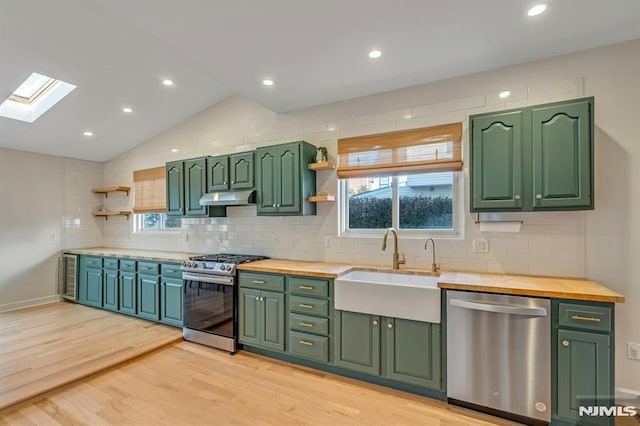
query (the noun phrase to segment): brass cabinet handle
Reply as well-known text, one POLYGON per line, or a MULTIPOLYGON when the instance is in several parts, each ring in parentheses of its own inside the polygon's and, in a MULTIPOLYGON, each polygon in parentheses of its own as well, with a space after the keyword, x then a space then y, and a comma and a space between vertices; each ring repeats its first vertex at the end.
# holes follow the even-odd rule
POLYGON ((252 280, 252 283, 255 284, 265 284, 265 281, 261 280, 252 280))
POLYGON ((232 179, 231 184, 234 184, 234 180, 233 181, 232 179))
POLYGON ((301 322, 299 322, 299 325, 305 327, 313 327, 313 324, 301 322))
POLYGON ((378 325, 378 321, 377 320, 373 320, 373 325, 376 326, 378 325))
POLYGON ((261 299, 258 297, 257 297, 254 299, 258 301, 261 299))
POLYGON ((275 207, 278 207, 279 209, 280 205, 279 203, 275 205, 277 206, 275 207))
POLYGON ((309 290, 313 290, 313 287, 311 286, 300 285, 299 288, 300 289, 309 290))
POLYGON ((541 200, 543 198, 542 195, 543 194, 538 194, 540 193, 536 194, 536 198, 537 200, 541 200))
POLYGON ((311 309, 313 308, 313 305, 305 304, 299 304, 299 306, 300 308, 311 309))
POLYGON ((521 196, 519 194, 515 194, 514 198, 516 201, 520 200, 521 196))
POLYGON ((260 297, 260 301, 264 301, 264 298, 262 297, 260 297))
POLYGON ((572 315, 571 318, 572 320, 576 320, 594 322, 601 322, 601 320, 600 318, 592 317, 587 317, 576 315, 572 315))
POLYGON ((311 342, 306 341, 302 340, 300 340, 299 343, 307 346, 313 346, 313 343, 311 342))
POLYGON ((391 329, 393 328, 393 324, 392 323, 388 323, 388 328, 391 329))
POLYGON ((273 204, 274 209, 276 206, 276 204, 273 204))
POLYGON ((568 347, 570 343, 569 342, 568 340, 564 340, 563 339, 562 344, 564 347, 568 347))

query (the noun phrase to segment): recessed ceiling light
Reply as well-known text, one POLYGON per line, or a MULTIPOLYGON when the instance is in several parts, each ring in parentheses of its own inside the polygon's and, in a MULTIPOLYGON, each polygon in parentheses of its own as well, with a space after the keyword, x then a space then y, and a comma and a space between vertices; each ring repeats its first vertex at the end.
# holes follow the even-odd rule
POLYGON ((274 81, 269 79, 266 79, 262 81, 262 84, 265 86, 272 86, 274 85, 274 81))
POLYGON ((133 112, 132 108, 128 107, 124 107, 123 106, 122 111, 126 113, 130 113, 133 112))
POLYGON ((172 80, 168 79, 164 79, 162 82, 163 85, 168 86, 173 86, 174 84, 174 82, 172 80))
POLYGON ((93 136, 93 132, 89 131, 85 131, 84 133, 83 131, 83 135, 88 137, 93 136))
POLYGON ((172 149, 171 150, 172 153, 177 153, 179 150, 175 148, 174 148, 172 149))
POLYGON ((378 58, 382 55, 382 52, 378 50, 373 50, 369 52, 368 56, 373 59, 377 59, 378 58))
POLYGON ((506 98, 510 96, 510 91, 503 91, 499 93, 499 97, 502 98, 506 98))
POLYGON ((528 16, 536 16, 542 13, 546 10, 547 6, 544 4, 539 4, 534 6, 530 9, 527 11, 528 16))

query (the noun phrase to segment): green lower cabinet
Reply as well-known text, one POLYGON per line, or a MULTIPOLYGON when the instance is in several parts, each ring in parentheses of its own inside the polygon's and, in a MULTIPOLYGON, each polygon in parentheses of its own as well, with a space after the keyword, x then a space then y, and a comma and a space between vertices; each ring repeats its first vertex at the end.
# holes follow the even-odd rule
POLYGON ((88 305, 96 307, 103 307, 103 274, 102 269, 86 269, 85 303, 88 305))
POLYGON ((160 321, 160 306, 159 299, 160 295, 159 286, 159 276, 151 276, 139 275, 137 282, 137 295, 138 315, 139 317, 155 321, 160 321))
POLYGON ((104 270, 104 284, 103 307, 106 309, 114 311, 118 311, 118 297, 119 287, 118 283, 119 279, 118 270, 104 270))
POLYGON ((256 290, 244 288, 240 288, 239 293, 239 342, 245 344, 260 347, 271 350, 284 351, 285 345, 285 298, 283 293, 256 290))
POLYGON ((440 344, 441 338, 440 325, 403 319, 397 319, 387 318, 386 322, 387 332, 387 378, 424 387, 440 388, 441 382, 441 357, 440 344))
POLYGON ((336 366, 355 371, 382 377, 395 381, 431 389, 441 389, 441 341, 440 324, 436 324, 344 311, 336 311, 337 324, 336 329, 336 366))
POLYGON ((562 419, 583 424, 606 425, 612 424, 612 419, 607 417, 593 417, 579 416, 579 406, 611 406, 613 403, 612 399, 613 389, 611 381, 610 336, 605 334, 559 329, 558 333, 557 378, 557 416, 562 419))
POLYGON ((337 366, 355 371, 375 375, 380 375, 380 317, 375 315, 365 314, 346 311, 336 311, 337 322, 335 331, 336 337, 336 353, 335 362, 337 366))
POLYGON ((180 279, 172 279, 162 278, 160 286, 161 290, 161 296, 160 300, 161 304, 161 322, 178 327, 182 327, 183 323, 183 281, 180 279))
POLYGON ((136 278, 136 272, 121 272, 119 279, 119 312, 131 315, 137 315, 136 278))

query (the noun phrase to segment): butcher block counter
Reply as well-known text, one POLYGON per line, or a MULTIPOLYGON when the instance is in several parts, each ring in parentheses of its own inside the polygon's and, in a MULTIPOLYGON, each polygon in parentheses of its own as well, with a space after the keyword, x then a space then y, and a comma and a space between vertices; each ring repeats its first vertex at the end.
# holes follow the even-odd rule
POLYGON ((97 247, 95 248, 89 248, 64 250, 64 253, 84 255, 88 255, 108 257, 116 257, 142 259, 148 260, 170 262, 181 262, 187 259, 191 256, 195 256, 199 253, 192 253, 164 251, 133 249, 112 248, 102 247, 97 247))
POLYGON ((348 272, 353 269, 353 265, 347 264, 322 262, 304 261, 297 261, 277 259, 268 259, 244 264, 236 266, 238 270, 296 275, 326 278, 335 278, 348 272))
POLYGON ((616 303, 624 303, 624 296, 600 284, 593 281, 581 279, 510 275, 468 272, 442 272, 438 281, 438 287, 442 289, 461 290, 494 293, 569 299, 616 303))

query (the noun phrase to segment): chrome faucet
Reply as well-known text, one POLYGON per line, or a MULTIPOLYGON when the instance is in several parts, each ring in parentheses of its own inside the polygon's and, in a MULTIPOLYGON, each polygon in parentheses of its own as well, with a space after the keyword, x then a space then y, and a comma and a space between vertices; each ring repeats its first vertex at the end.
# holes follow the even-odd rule
POLYGON ((399 269, 399 264, 405 264, 406 261, 403 253, 402 260, 399 259, 398 248, 398 238, 397 231, 392 227, 386 230, 383 237, 382 250, 386 250, 387 240, 389 232, 391 232, 394 238, 394 242, 393 265, 393 269, 399 269))
POLYGON ((437 265, 435 260, 436 256, 436 251, 435 242, 432 238, 428 238, 425 243, 425 247, 424 245, 425 250, 427 250, 428 244, 430 241, 432 244, 432 266, 431 268, 432 272, 436 272, 440 269, 437 265))

